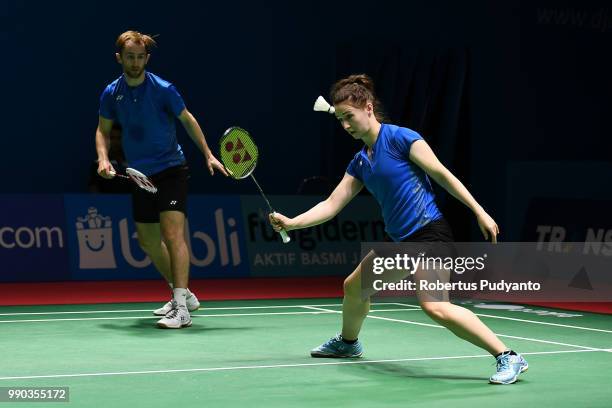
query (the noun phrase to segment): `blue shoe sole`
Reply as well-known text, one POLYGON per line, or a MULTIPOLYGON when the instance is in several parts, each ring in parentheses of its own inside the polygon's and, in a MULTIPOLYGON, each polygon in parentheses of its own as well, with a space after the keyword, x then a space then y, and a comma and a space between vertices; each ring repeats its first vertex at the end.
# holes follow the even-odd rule
POLYGON ((363 354, 364 353, 360 353, 355 355, 341 355, 328 353, 311 351, 310 356, 316 358, 360 358, 363 354))

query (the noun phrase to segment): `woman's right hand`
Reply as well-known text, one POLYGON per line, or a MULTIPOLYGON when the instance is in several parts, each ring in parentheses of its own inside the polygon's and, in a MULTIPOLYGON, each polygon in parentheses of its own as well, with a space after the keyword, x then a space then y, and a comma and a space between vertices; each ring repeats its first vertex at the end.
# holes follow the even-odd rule
POLYGON ((269 220, 274 230, 278 232, 282 230, 289 231, 293 229, 292 223, 293 219, 291 219, 277 212, 269 213, 269 220))

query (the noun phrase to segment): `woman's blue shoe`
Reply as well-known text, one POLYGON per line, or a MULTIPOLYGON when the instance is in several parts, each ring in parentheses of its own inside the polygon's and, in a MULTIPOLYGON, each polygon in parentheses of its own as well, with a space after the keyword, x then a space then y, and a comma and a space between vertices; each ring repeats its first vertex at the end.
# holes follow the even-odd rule
POLYGON ((337 335, 315 349, 311 350, 311 357, 318 357, 341 358, 353 358, 360 357, 363 353, 363 348, 359 340, 352 344, 345 343, 342 339, 341 333, 337 335))
POLYGON ((497 357, 497 372, 492 376, 490 378, 489 382, 493 384, 511 384, 517 381, 519 374, 528 370, 528 363, 520 354, 512 355, 511 356, 508 350, 497 357))

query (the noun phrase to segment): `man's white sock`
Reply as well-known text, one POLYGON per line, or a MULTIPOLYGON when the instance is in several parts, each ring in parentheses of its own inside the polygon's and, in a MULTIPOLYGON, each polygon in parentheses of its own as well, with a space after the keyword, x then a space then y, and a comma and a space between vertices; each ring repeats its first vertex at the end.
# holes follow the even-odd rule
POLYGON ((173 295, 174 299, 179 307, 185 307, 186 309, 186 299, 188 291, 187 289, 183 288, 174 288, 173 291, 173 295))

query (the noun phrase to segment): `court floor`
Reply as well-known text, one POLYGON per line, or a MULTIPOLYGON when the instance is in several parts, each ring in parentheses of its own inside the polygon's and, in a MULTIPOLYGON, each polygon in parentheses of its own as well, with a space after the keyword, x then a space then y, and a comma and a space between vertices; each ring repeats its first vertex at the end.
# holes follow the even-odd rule
MULTIPOLYGON (((516 384, 508 386, 489 385, 487 379, 495 369, 493 358, 478 348, 461 340, 429 319, 412 300, 382 300, 374 303, 361 335, 365 351, 363 358, 354 360, 312 359, 308 352, 340 330, 340 299, 293 299, 284 300, 204 302, 200 310, 193 313, 193 327, 180 330, 157 330, 151 310, 160 305, 149 303, 0 307, 0 387, 69 387, 70 407, 198 406, 205 407, 391 407, 411 405, 417 407, 513 407, 551 406, 610 407, 612 397, 612 316, 579 312, 562 318, 554 309, 537 308, 491 309, 475 301, 467 305, 512 348, 524 354, 531 366, 516 384)), ((39 407, 57 403, 0 403, 0 406, 39 407)))

